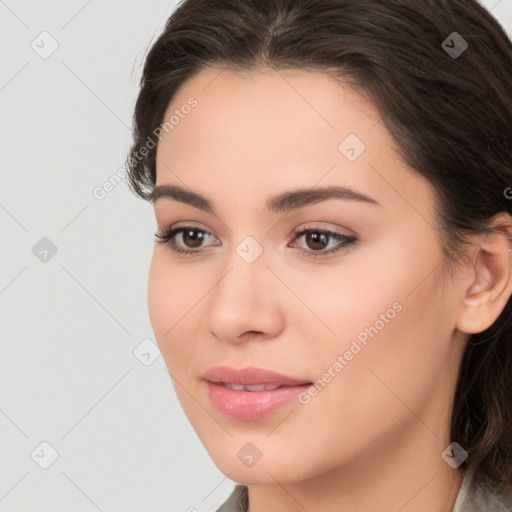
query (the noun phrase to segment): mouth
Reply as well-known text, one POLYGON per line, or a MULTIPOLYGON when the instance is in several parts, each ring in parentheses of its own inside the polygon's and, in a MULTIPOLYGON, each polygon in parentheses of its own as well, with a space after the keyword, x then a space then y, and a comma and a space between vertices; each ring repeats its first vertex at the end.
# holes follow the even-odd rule
POLYGON ((223 415, 240 420, 258 420, 268 417, 287 404, 293 403, 297 396, 314 383, 309 381, 288 376, 268 370, 251 367, 240 370, 226 366, 209 369, 202 377, 206 384, 208 399, 223 415))

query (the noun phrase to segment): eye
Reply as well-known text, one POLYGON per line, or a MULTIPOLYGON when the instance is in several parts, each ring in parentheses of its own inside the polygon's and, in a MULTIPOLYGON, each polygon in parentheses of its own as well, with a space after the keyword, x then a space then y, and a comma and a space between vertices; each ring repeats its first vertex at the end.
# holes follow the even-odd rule
POLYGON ((298 248, 300 252, 308 256, 317 257, 329 256, 348 249, 356 243, 357 237, 350 235, 346 235, 320 228, 306 227, 303 229, 298 229, 294 231, 295 240, 305 236, 304 242, 314 249, 312 250, 298 248), (328 250, 323 250, 329 245, 329 241, 336 241, 339 243, 328 250))
MULTIPOLYGON (((350 235, 346 235, 320 228, 306 227, 303 229, 298 229, 293 231, 295 241, 305 236, 304 240, 313 250, 299 248, 299 252, 308 256, 315 257, 331 255, 348 249, 356 243, 357 237, 350 235), (334 241, 338 242, 335 246, 326 251, 325 248, 329 245, 329 241, 334 241)), ((214 237, 209 232, 192 226, 184 226, 176 228, 169 228, 162 234, 155 233, 155 237, 159 238, 156 242, 168 245, 172 251, 179 256, 192 256, 201 252, 201 244, 209 237, 214 237), (181 248, 177 243, 175 239, 176 235, 181 235, 181 244, 185 249, 181 248)))
POLYGON ((180 256, 181 255, 185 256, 195 254, 199 252, 198 248, 207 236, 213 236, 205 230, 190 226, 177 227, 179 228, 168 229, 162 234, 155 233, 155 237, 159 238, 156 242, 168 245, 173 252, 180 256), (177 235, 181 235, 182 243, 186 247, 195 247, 197 250, 182 249, 179 247, 174 239, 177 235), (190 245, 186 244, 190 241, 190 245))

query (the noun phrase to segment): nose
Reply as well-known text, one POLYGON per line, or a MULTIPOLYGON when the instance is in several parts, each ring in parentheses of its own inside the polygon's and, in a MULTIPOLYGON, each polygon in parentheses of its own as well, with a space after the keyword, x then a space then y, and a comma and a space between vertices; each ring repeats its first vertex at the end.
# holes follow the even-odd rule
POLYGON ((229 261, 228 268, 219 279, 209 298, 207 317, 210 333, 220 341, 231 343, 239 343, 253 339, 262 340, 270 339, 278 336, 284 325, 283 311, 279 299, 283 294, 276 288, 284 286, 267 267, 265 258, 261 256, 251 263, 246 262, 235 253, 229 261))

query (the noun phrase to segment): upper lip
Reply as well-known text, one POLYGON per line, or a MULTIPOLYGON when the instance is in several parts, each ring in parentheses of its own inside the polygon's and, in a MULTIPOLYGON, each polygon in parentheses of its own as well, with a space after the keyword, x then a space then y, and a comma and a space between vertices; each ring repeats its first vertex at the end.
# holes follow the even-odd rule
POLYGON ((238 369, 227 366, 219 366, 208 369, 202 376, 205 380, 215 383, 231 383, 245 385, 267 384, 289 386, 295 385, 310 384, 311 381, 293 378, 276 372, 255 367, 247 367, 242 369, 238 369))

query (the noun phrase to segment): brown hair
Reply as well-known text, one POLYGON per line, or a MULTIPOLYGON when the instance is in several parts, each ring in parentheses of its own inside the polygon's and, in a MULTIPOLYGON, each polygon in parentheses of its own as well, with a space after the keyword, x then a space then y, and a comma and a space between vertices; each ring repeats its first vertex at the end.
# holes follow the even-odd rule
MULTIPOLYGON (((433 184, 437 194, 437 212, 443 248, 448 261, 456 263, 464 252, 465 234, 485 231, 491 219, 502 210, 511 213, 512 200, 506 194, 512 184, 512 43, 497 20, 475 0, 186 0, 179 4, 147 55, 134 114, 133 145, 127 159, 129 185, 134 193, 147 200, 156 180, 155 147, 141 156, 140 150, 152 140, 170 102, 179 87, 205 67, 217 67, 249 72, 262 66, 322 71, 338 77, 370 96, 397 145, 399 157, 433 184), (469 44, 461 55, 450 55, 442 41, 454 48, 455 31, 469 44)), ((451 416, 451 440, 459 443, 470 454, 460 469, 473 470, 475 481, 505 490, 512 488, 512 301, 508 300, 502 314, 488 330, 470 336, 462 361, 451 416)))

